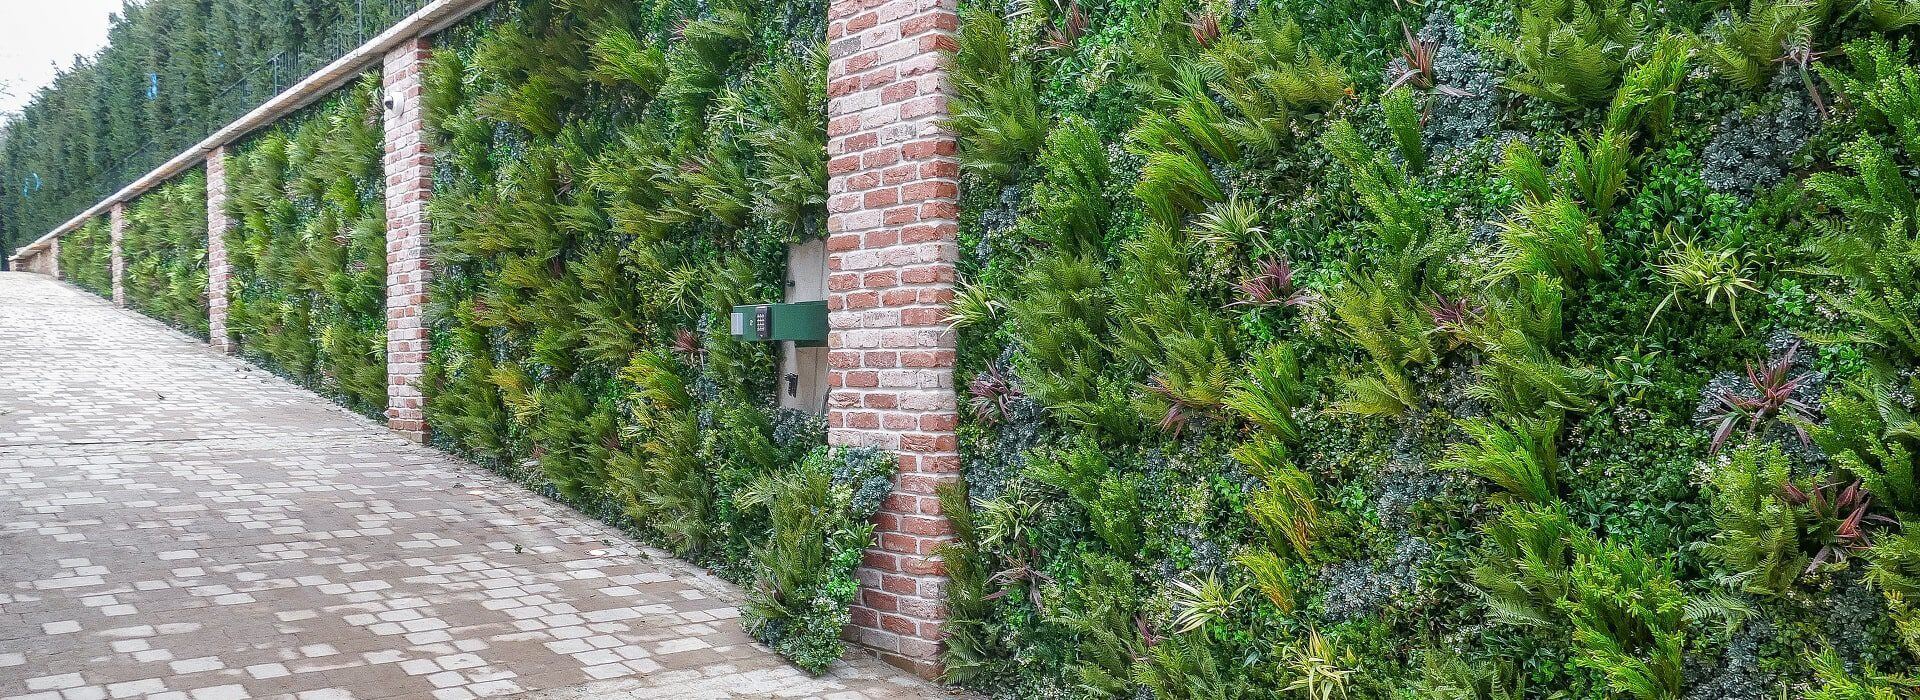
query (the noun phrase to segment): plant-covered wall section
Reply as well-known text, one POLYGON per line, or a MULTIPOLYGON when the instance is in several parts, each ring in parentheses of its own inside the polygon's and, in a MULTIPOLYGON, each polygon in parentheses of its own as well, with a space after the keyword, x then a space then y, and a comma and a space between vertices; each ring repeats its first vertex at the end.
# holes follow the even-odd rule
POLYGON ((112 257, 110 224, 107 217, 95 217, 59 238, 59 254, 57 262, 62 278, 94 294, 110 298, 112 294, 112 257))
POLYGON ((821 419, 775 408, 775 356, 770 345, 734 341, 726 317, 732 305, 782 300, 787 244, 823 235, 825 215, 824 1, 650 3, 506 1, 437 38, 424 96, 437 168, 431 211, 435 271, 429 296, 432 350, 426 381, 427 415, 436 442, 624 525, 754 591, 749 629, 805 667, 817 670, 840 655, 839 631, 857 586, 851 575, 871 534, 863 520, 879 502, 869 491, 887 485, 893 462, 854 451, 827 456, 821 419))
POLYGON ((1920 258, 1912 174, 1920 164, 1920 60, 1906 38, 1920 20, 1912 3, 1476 1, 1396 2, 965 1, 953 65, 953 118, 964 172, 959 299, 965 484, 943 498, 959 537, 944 554, 949 573, 948 678, 1010 698, 1911 698, 1920 643, 1916 395, 1920 385, 1920 258))
POLYGON ((228 161, 229 215, 235 223, 226 236, 226 253, 232 270, 227 328, 244 356, 363 413, 375 415, 386 409, 385 306, 386 220, 384 206, 383 141, 377 75, 370 75, 315 107, 245 142, 228 161))
POLYGON ((124 258, 123 287, 129 304, 137 310, 203 339, 208 333, 206 245, 207 231, 206 181, 204 172, 197 170, 144 194, 127 208, 121 249, 124 258))

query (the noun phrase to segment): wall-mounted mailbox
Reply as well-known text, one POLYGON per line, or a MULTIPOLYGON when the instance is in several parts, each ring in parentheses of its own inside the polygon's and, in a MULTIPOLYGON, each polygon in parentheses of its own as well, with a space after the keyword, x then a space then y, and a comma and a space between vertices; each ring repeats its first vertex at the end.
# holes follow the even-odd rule
POLYGON ((733 337, 750 341, 793 341, 797 347, 820 347, 825 345, 828 332, 826 301, 799 302, 737 306, 732 309, 730 329, 733 337))

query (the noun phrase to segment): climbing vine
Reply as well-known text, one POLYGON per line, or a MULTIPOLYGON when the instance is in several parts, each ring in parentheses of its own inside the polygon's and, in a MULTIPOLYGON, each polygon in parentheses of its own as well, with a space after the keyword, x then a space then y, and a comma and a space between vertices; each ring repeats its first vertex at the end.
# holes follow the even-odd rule
POLYGON ((963 277, 952 322, 960 329, 964 484, 942 498, 955 524, 945 659, 949 679, 1009 698, 1906 698, 1916 693, 1915 533, 1920 271, 1911 174, 1920 161, 1912 3, 1502 2, 964 1, 953 61, 952 124, 961 139, 963 277))
POLYGON ((749 629, 811 671, 838 658, 860 550, 872 537, 854 497, 868 477, 845 467, 860 451, 827 456, 821 419, 774 406, 775 356, 768 344, 739 342, 728 335, 727 315, 733 305, 781 300, 787 244, 822 236, 825 218, 824 1, 702 3, 530 0, 503 3, 438 37, 424 96, 437 167, 431 213, 435 269, 429 298, 432 347, 426 382, 428 420, 436 442, 615 521, 752 589, 755 599, 749 629))
POLYGON ((145 194, 128 206, 121 247, 124 259, 123 286, 129 304, 137 310, 204 339, 208 332, 206 248, 207 228, 206 184, 204 171, 195 171, 145 194))
POLYGON ((228 214, 234 223, 227 234, 226 249, 233 276, 229 284, 228 330, 243 355, 362 413, 377 414, 386 408, 385 232, 383 142, 378 93, 379 75, 370 75, 321 104, 246 141, 227 162, 228 214))

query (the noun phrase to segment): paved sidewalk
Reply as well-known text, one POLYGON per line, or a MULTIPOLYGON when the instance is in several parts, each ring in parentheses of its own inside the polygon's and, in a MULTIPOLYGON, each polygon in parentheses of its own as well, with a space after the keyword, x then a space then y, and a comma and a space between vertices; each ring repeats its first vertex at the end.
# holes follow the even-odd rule
POLYGON ((840 664, 813 679, 751 641, 738 626, 736 588, 474 466, 399 440, 377 425, 140 316, 44 276, 0 272, 0 698, 44 700, 145 697, 166 700, 245 698, 464 698, 519 695, 553 698, 915 698, 948 696, 866 656, 840 664))

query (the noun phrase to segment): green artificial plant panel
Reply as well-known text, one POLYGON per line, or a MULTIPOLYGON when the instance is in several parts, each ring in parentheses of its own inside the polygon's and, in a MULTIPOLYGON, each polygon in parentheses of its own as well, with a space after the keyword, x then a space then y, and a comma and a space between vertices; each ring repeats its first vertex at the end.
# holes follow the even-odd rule
POLYGON ((229 283, 228 331, 244 356, 361 412, 374 416, 386 408, 386 218, 384 206, 383 137, 377 75, 370 75, 317 106, 248 140, 228 162, 228 214, 234 222, 227 235, 226 249, 233 276, 229 283))
POLYGON ((123 284, 128 303, 137 310, 204 339, 208 333, 206 246, 208 238, 205 172, 198 170, 146 193, 127 207, 122 249, 125 264, 123 284))
POLYGON ((112 298, 112 278, 111 263, 112 257, 110 223, 105 217, 96 217, 59 238, 59 254, 57 262, 61 277, 86 290, 103 297, 112 298))
POLYGON ((824 455, 824 423, 812 415, 776 409, 774 347, 731 339, 725 321, 733 305, 782 300, 787 245, 825 234, 825 2, 526 2, 505 2, 442 35, 427 71, 425 99, 436 166, 431 233, 436 265, 429 297, 432 346, 426 381, 427 419, 437 442, 622 525, 755 591, 754 635, 814 672, 840 656, 839 629, 847 619, 858 552, 872 537, 846 490, 859 490, 851 455, 824 455), (823 489, 835 496, 826 510, 796 508, 823 489))
POLYGON ((952 124, 960 140, 962 284, 952 317, 960 333, 964 484, 942 495, 957 535, 948 549, 947 679, 1006 698, 1565 698, 1904 697, 1919 691, 1920 626, 1909 523, 1917 503, 1914 383, 1920 380, 1913 172, 1920 149, 1911 4, 1512 2, 1076 1, 1028 3, 968 0, 954 46, 952 124))

